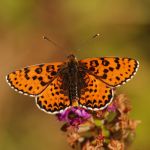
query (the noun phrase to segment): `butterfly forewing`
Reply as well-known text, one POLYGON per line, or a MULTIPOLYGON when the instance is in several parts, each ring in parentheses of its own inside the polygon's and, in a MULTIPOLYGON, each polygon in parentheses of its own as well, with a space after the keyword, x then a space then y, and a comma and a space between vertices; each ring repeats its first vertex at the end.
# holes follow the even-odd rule
POLYGON ((101 80, 105 83, 110 86, 118 86, 126 82, 133 77, 137 70, 139 65, 137 61, 133 59, 127 58, 109 57, 104 57, 100 58, 90 58, 82 60, 79 61, 80 65, 84 66, 85 69, 96 77, 101 80))
POLYGON ((6 77, 7 81, 11 87, 20 92, 21 93, 33 96, 40 94, 48 85, 53 79, 55 75, 56 75, 62 64, 61 62, 56 62, 58 63, 49 63, 38 65, 30 66, 16 71, 11 73, 6 77))
POLYGON ((110 104, 113 98, 113 92, 111 88, 109 87, 104 83, 100 80, 96 79, 96 77, 94 77, 94 76, 87 73, 85 77, 86 79, 86 87, 82 89, 81 88, 81 93, 79 101, 80 106, 84 107, 88 109, 95 110, 101 110, 105 108, 108 104, 110 104))

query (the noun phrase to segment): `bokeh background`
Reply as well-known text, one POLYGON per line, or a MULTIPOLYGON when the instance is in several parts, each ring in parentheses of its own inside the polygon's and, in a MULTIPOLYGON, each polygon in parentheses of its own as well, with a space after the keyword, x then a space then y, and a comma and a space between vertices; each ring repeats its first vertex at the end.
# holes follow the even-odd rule
POLYGON ((115 56, 136 58, 140 63, 140 67, 136 76, 127 84, 119 88, 116 92, 126 94, 130 100, 132 105, 132 112, 131 117, 142 121, 142 123, 138 126, 135 140, 130 149, 133 150, 146 150, 150 149, 149 132, 150 134, 150 98, 149 94, 150 86, 150 17, 150 0, 104 0, 54 0, 1 0, 0 3, 0 64, 0 144, 0 150, 24 150, 28 149, 45 150, 70 150, 70 148, 67 144, 65 136, 60 130, 61 125, 54 116, 46 114, 38 109, 35 104, 34 99, 17 93, 10 88, 5 81, 5 76, 10 72, 28 65, 30 65, 53 61, 64 61, 69 54, 73 51, 77 55, 78 59, 82 59, 88 57, 115 56), (57 42, 63 48, 59 48, 42 39, 43 34, 57 42), (96 33, 101 33, 102 37, 91 40, 88 39, 96 33), (87 40, 89 41, 84 44, 83 43, 87 40))

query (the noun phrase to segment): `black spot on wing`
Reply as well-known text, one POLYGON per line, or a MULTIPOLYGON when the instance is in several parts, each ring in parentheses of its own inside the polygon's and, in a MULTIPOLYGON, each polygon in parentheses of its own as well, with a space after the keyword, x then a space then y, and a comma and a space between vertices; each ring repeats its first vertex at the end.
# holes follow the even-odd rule
POLYGON ((108 97, 109 101, 112 97, 112 94, 109 94, 108 97))
POLYGON ((120 69, 120 65, 121 66, 118 62, 117 65, 116 69, 120 69))
POLYGON ((90 67, 89 70, 91 71, 95 71, 95 68, 94 67, 90 67))
POLYGON ((114 59, 114 63, 115 62, 117 66, 116 67, 117 70, 120 69, 121 66, 119 62, 120 59, 117 57, 114 59))
POLYGON ((61 102, 59 102, 59 106, 63 106, 62 107, 65 105, 61 102))
POLYGON ((115 69, 113 67, 109 67, 109 70, 112 71, 115 69))
POLYGON ((35 71, 38 75, 39 74, 42 72, 42 68, 40 67, 38 68, 36 68, 35 71))
POLYGON ((53 106, 50 104, 47 106, 51 108, 53 106))
POLYGON ((100 77, 103 79, 107 79, 107 74, 103 74, 104 75, 100 77))
POLYGON ((31 91, 33 87, 31 85, 28 90, 31 91))
POLYGON ((47 100, 45 100, 44 103, 47 104, 47 100))
POLYGON ((37 76, 33 76, 32 79, 35 80, 37 79, 37 76))
POLYGON ((84 104, 88 107, 91 107, 92 105, 92 101, 91 100, 87 100, 86 104, 84 104))
POLYGON ((93 89, 90 89, 89 92, 92 93, 93 91, 93 89))
POLYGON ((28 68, 24 68, 25 77, 28 81, 30 78, 28 75, 28 74, 30 71, 31 70, 27 67, 28 68))
POLYGON ((47 83, 43 81, 42 81, 39 83, 43 86, 47 85, 47 83))
POLYGON ((52 72, 50 71, 54 70, 54 65, 48 65, 46 68, 47 73, 48 72, 52 72))
POLYGON ((100 58, 102 62, 102 65, 107 66, 111 63, 110 62, 104 58, 100 58))
POLYGON ((121 78, 117 76, 116 78, 119 82, 120 79, 121 78))
POLYGON ((26 75, 25 73, 25 77, 28 81, 30 78, 27 73, 26 75))
POLYGON ((59 95, 59 92, 56 92, 56 95, 59 95))
POLYGON ((90 66, 95 67, 97 67, 99 64, 97 60, 93 60, 91 61, 90 62, 90 66))
POLYGON ((96 94, 97 90, 97 89, 95 89, 94 91, 96 94))
POLYGON ((56 71, 52 71, 54 72, 51 72, 52 77, 53 76, 57 74, 56 71))
POLYGON ((104 69, 103 72, 106 73, 110 70, 107 69, 104 69))
POLYGON ((117 56, 114 60, 115 63, 119 63, 119 58, 117 56))
POLYGON ((26 74, 30 72, 30 70, 27 66, 27 68, 24 68, 24 71, 26 74))
POLYGON ((40 81, 44 80, 42 79, 44 78, 40 76, 38 79, 40 81))
POLYGON ((106 96, 104 95, 102 97, 104 100, 106 96))

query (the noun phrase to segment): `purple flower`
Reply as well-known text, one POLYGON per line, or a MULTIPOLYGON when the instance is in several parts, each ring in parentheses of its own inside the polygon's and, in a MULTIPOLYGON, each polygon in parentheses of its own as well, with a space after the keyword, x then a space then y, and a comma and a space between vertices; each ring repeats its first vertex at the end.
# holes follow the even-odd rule
POLYGON ((115 112, 116 110, 116 105, 113 103, 111 104, 107 107, 107 111, 110 112, 115 112))
POLYGON ((87 110, 83 109, 85 108, 76 107, 72 107, 66 110, 61 113, 57 114, 58 120, 61 121, 65 121, 65 122, 70 124, 71 125, 79 125, 81 124, 91 117, 91 114, 88 113, 87 110))

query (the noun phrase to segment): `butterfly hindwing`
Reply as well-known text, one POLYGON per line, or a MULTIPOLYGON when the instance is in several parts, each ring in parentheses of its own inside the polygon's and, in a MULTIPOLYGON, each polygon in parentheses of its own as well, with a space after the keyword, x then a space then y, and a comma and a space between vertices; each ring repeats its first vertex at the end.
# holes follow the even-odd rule
POLYGON ((133 59, 127 58, 109 57, 104 57, 100 58, 89 58, 82 60, 79 61, 80 65, 84 66, 85 70, 86 69, 94 75, 105 83, 111 86, 118 86, 125 83, 126 82, 133 77, 137 70, 139 65, 138 61, 137 61, 133 59))
POLYGON ((70 101, 67 95, 63 89, 62 86, 63 82, 62 84, 62 79, 60 77, 56 77, 48 86, 36 99, 36 102, 39 108, 48 113, 57 113, 65 109, 70 106, 70 101))
POLYGON ((101 110, 107 107, 111 102, 113 98, 113 93, 112 89, 100 80, 96 79, 93 75, 86 74, 85 79, 86 77, 86 87, 83 89, 81 89, 81 93, 79 101, 80 106, 84 107, 88 109, 95 110, 101 110))
POLYGON ((9 74, 6 78, 9 85, 17 91, 26 95, 34 96, 39 94, 40 93, 47 87, 49 83, 54 77, 57 73, 60 68, 60 67, 62 63, 60 62, 56 62, 58 63, 49 63, 37 65, 27 67, 20 70, 18 70, 9 74))

